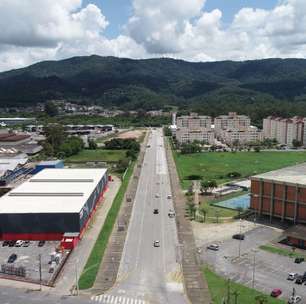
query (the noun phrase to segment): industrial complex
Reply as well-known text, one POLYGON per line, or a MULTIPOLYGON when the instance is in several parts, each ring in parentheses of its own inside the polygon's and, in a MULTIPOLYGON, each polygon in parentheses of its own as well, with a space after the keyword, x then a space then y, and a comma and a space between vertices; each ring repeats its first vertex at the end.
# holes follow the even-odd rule
POLYGON ((80 238, 98 203, 106 190, 108 179, 106 169, 54 169, 45 169, 39 172, 21 185, 9 192, 0 199, 0 238, 3 240, 61 240, 64 248, 75 246, 80 238))

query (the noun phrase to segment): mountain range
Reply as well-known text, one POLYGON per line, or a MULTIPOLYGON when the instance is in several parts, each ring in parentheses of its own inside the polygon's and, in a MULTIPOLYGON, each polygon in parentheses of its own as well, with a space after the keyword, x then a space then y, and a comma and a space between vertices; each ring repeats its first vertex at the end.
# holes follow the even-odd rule
POLYGON ((288 110, 288 115, 306 110, 306 59, 271 59, 237 62, 230 61, 216 62, 189 62, 167 58, 138 60, 92 55, 93 56, 75 57, 58 61, 45 61, 23 68, 0 73, 0 106, 14 106, 29 105, 50 100, 62 99, 82 103, 96 103, 109 107, 115 107, 123 109, 155 109, 167 106, 176 106, 183 110, 191 109, 201 112, 207 112, 212 115, 224 111, 236 109, 248 113, 256 110, 270 114, 288 110))

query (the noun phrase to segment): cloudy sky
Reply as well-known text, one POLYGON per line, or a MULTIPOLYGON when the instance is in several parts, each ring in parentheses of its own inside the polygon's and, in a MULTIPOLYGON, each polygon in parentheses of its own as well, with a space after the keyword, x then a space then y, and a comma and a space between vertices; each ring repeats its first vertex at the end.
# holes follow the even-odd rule
POLYGON ((1 71, 25 66, 43 60, 61 59, 74 56, 95 54, 134 58, 171 57, 194 61, 239 60, 278 57, 306 57, 306 0, 112 0, 0 0, 0 67, 1 71))

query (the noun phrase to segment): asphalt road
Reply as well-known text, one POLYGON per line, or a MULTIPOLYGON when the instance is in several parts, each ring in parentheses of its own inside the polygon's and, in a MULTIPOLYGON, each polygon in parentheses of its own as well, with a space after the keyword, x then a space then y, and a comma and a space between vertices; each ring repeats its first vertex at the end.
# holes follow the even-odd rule
POLYGON ((301 303, 306 303, 306 285, 298 285, 291 281, 287 280, 288 273, 293 272, 303 274, 306 270, 305 263, 295 264, 294 259, 267 252, 257 248, 277 238, 280 233, 269 227, 260 226, 244 234, 246 235, 245 241, 241 241, 241 254, 239 258, 239 240, 228 239, 222 242, 217 242, 220 246, 220 250, 216 252, 210 250, 206 250, 204 245, 201 256, 204 261, 214 267, 216 272, 236 282, 251 287, 253 286, 257 289, 269 295, 274 288, 280 288, 283 292, 280 298, 287 300, 291 294, 294 286, 298 295, 302 296, 303 302, 301 303), (255 273, 253 282, 253 270, 255 273), (255 261, 254 259, 255 252, 255 261))
POLYGON ((95 301, 101 303, 132 304, 159 303, 163 304, 170 303, 176 304, 187 303, 184 295, 181 270, 179 262, 180 258, 178 251, 178 242, 175 222, 175 218, 169 218, 168 213, 169 209, 173 209, 173 200, 166 197, 171 194, 170 183, 163 139, 162 134, 162 130, 157 130, 153 130, 149 138, 148 146, 144 159, 143 167, 140 174, 138 188, 136 194, 132 215, 128 230, 127 236, 120 266, 116 286, 106 295, 98 295, 91 298, 95 301), (156 240, 160 240, 160 247, 154 247, 152 243, 156 240), (152 214, 155 208, 159 209, 159 214, 152 214))

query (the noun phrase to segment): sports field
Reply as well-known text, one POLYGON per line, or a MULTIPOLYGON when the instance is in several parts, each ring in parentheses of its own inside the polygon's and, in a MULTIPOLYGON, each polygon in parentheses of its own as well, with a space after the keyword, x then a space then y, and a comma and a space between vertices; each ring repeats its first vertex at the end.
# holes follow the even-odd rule
POLYGON ((254 152, 237 152, 233 153, 229 152, 212 152, 183 155, 174 151, 174 155, 178 171, 183 188, 187 189, 190 184, 190 180, 187 179, 191 175, 199 175, 206 180, 216 180, 218 184, 230 181, 232 179, 226 175, 232 172, 236 172, 240 173, 242 178, 269 171, 300 163, 306 162, 306 152, 286 152, 282 151, 276 152, 263 151, 258 153, 254 152))

